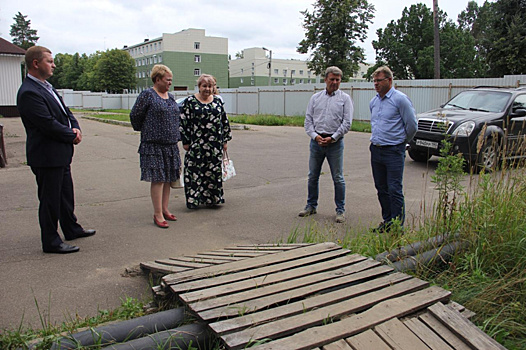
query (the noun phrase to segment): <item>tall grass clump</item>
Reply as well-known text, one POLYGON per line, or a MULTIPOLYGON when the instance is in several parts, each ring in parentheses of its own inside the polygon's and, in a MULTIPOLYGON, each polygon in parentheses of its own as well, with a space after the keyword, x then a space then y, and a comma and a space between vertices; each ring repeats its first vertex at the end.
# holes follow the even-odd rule
POLYGON ((302 230, 296 227, 289 236, 289 242, 299 241, 312 242, 334 241, 356 253, 375 258, 377 254, 445 233, 463 243, 464 250, 457 251, 449 263, 440 261, 432 266, 422 266, 413 273, 418 277, 432 282, 452 292, 452 298, 476 314, 471 320, 485 332, 509 349, 526 349, 526 169, 505 166, 499 171, 477 175, 464 173, 464 161, 460 156, 451 154, 447 141, 443 146, 444 152, 431 179, 439 193, 429 217, 417 218, 415 227, 405 227, 403 231, 397 229, 389 234, 378 234, 359 227, 348 228, 344 234, 339 236, 318 224, 311 223, 302 230), (469 180, 467 188, 462 185, 464 180, 469 180))

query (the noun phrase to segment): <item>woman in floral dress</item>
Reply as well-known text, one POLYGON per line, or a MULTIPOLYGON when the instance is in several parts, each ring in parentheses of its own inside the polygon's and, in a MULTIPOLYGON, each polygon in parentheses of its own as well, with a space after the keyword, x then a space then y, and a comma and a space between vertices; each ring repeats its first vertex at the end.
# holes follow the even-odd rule
POLYGON ((179 129, 180 123, 180 112, 173 95, 168 93, 172 83, 173 75, 170 69, 163 65, 155 65, 152 70, 151 77, 153 84, 153 88, 142 91, 138 97, 130 113, 130 120, 134 130, 141 131, 141 141, 138 152, 140 156, 141 180, 151 182, 150 192, 154 211, 153 220, 155 225, 161 228, 170 227, 166 220, 173 221, 178 220, 168 209, 171 182, 179 179, 181 164, 177 143, 180 139, 179 129))
POLYGON ((215 83, 214 77, 203 73, 197 81, 199 92, 189 97, 184 101, 180 128, 182 144, 186 152, 184 163, 184 182, 187 207, 193 210, 200 205, 213 206, 224 202, 223 196, 221 163, 223 152, 227 150, 227 142, 231 140, 231 130, 223 104, 219 98, 213 94, 215 83))

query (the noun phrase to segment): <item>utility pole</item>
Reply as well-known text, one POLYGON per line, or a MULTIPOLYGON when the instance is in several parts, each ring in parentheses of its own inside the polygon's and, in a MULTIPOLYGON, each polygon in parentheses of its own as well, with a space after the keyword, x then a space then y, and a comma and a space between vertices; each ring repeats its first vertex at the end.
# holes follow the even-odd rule
POLYGON ((440 79, 440 48, 439 29, 438 6, 438 0, 433 0, 433 8, 434 30, 434 79, 440 79))
POLYGON ((268 85, 271 86, 271 72, 272 54, 272 50, 270 50, 264 47, 262 47, 263 50, 268 51, 269 51, 269 61, 267 65, 269 72, 269 78, 268 85))

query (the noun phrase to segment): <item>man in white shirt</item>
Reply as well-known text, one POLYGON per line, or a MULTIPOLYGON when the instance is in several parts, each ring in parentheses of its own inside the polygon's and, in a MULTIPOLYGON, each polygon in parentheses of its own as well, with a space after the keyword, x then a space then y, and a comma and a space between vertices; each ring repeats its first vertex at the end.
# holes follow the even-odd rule
POLYGON ((326 69, 325 76, 326 89, 313 95, 310 100, 307 108, 304 129, 311 139, 310 148, 308 183, 308 196, 306 208, 298 214, 302 217, 311 215, 317 212, 319 192, 319 179, 323 163, 326 158, 330 168, 334 186, 336 210, 336 222, 341 223, 345 221, 345 183, 343 172, 344 135, 351 129, 353 110, 353 103, 349 95, 339 90, 343 74, 339 67, 331 66, 326 69))

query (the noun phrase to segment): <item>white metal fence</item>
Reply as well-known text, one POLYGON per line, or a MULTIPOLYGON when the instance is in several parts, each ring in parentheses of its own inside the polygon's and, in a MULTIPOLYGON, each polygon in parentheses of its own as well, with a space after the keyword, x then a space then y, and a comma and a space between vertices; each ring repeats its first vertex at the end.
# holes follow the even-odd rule
MULTIPOLYGON (((325 84, 303 85, 276 87, 245 87, 233 89, 221 89, 221 94, 228 114, 266 114, 284 116, 300 116, 304 115, 308 102, 312 94, 325 88, 325 84)), ((493 86, 516 87, 526 86, 526 75, 515 75, 502 78, 474 79, 411 80, 395 81, 395 87, 409 96, 415 107, 417 114, 438 107, 463 90, 477 86, 493 86)), ((60 90, 65 102, 69 107, 84 109, 131 109, 138 94, 115 94, 97 93, 82 91, 60 90)), ((370 120, 369 102, 376 94, 372 82, 353 82, 351 83, 342 83, 340 89, 350 95, 354 103, 354 120, 370 120)), ((176 98, 187 96, 194 93, 193 91, 174 91, 176 98)))

